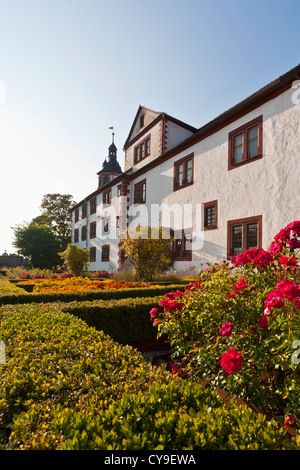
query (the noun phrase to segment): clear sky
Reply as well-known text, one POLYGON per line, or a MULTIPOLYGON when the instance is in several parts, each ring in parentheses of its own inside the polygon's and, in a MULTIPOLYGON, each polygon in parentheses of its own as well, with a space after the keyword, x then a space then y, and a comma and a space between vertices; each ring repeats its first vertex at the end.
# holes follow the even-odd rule
POLYGON ((123 147, 139 105, 144 105, 157 111, 163 111, 196 127, 200 127, 229 108, 300 63, 300 0, 51 0, 0 0, 0 188, 1 206, 0 255, 5 250, 14 252, 12 227, 38 216, 43 195, 49 193, 71 194, 77 203, 97 188, 97 173, 101 168, 111 142, 110 126, 114 126, 115 138, 119 161, 122 167, 124 162, 123 147))

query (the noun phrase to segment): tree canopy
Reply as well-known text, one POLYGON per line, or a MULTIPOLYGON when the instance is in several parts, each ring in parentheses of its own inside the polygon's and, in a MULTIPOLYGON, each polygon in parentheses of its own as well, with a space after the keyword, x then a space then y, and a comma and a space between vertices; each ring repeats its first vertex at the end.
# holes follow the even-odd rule
POLYGON ((13 228, 15 239, 12 244, 17 248, 20 254, 26 257, 29 257, 33 267, 38 268, 45 268, 50 269, 56 266, 60 261, 58 254, 58 242, 50 227, 46 225, 40 225, 32 222, 17 225, 13 228))
POLYGON ((155 228, 147 226, 127 232, 127 236, 121 243, 121 249, 124 250, 126 256, 133 267, 137 280, 152 281, 155 276, 159 273, 166 271, 171 268, 173 263, 171 255, 171 240, 170 236, 165 236, 163 228, 155 228))
POLYGON ((75 202, 70 194, 62 194, 55 193, 44 195, 42 201, 40 208, 41 208, 41 214, 32 220, 33 223, 38 224, 46 224, 50 227, 58 242, 59 250, 63 252, 71 241, 71 213, 70 209, 75 205, 75 202))

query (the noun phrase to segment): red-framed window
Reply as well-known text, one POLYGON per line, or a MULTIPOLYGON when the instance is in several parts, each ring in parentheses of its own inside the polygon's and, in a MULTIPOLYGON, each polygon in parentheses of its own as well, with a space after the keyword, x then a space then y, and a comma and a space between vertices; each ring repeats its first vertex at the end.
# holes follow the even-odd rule
POLYGON ((218 202, 219 201, 216 200, 205 203, 204 204, 204 230, 210 230, 217 229, 218 225, 218 202))
POLYGON ((228 138, 228 168, 229 170, 258 159, 262 158, 263 154, 263 116, 259 115, 256 119, 252 120, 240 127, 229 133, 228 138))
POLYGON ((194 174, 194 154, 190 154, 174 163, 174 191, 193 184, 194 174))
POLYGON ((134 203, 137 204, 146 203, 146 179, 143 180, 139 182, 134 185, 134 203))
POLYGON ((96 260, 96 247, 90 247, 90 262, 95 262, 96 260))
POLYGON ((262 216, 260 215, 258 216, 250 217, 241 219, 231 220, 227 222, 227 258, 229 259, 241 253, 244 253, 247 249, 258 248, 262 248, 262 216))
POLYGON ((134 148, 134 163, 137 163, 145 158, 150 155, 150 135, 149 135, 141 142, 136 146, 134 148))
POLYGON ((103 192, 103 204, 111 204, 111 189, 108 190, 103 192))
POLYGON ((192 237, 192 229, 181 229, 183 230, 173 232, 174 240, 172 243, 172 253, 174 261, 192 261, 192 249, 191 245, 192 237))
POLYGON ((110 257, 110 245, 108 244, 109 245, 104 245, 102 246, 101 259, 102 262, 108 262, 110 257))
POLYGON ((74 243, 80 242, 79 241, 79 230, 78 228, 74 230, 74 243))
POLYGON ((86 218, 87 216, 87 205, 85 202, 82 206, 82 219, 86 218))
POLYGON ((82 227, 81 230, 81 241, 86 241, 87 235, 87 227, 86 225, 82 227))
POLYGON ((96 197, 93 197, 90 201, 90 214, 92 214, 96 213, 96 197))
POLYGON ((92 222, 91 224, 90 222, 90 237, 91 239, 96 237, 96 222, 92 222))

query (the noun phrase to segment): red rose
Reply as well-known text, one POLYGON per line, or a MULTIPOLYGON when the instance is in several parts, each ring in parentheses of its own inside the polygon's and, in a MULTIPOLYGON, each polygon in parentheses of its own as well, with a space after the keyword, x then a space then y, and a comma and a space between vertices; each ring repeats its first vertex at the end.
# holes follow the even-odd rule
POLYGON ((273 308, 277 309, 278 308, 283 308, 285 305, 282 292, 277 290, 272 290, 268 295, 267 293, 266 299, 264 303, 265 308, 267 308, 270 310, 273 308))
POLYGON ((266 315, 265 315, 261 317, 259 321, 260 326, 265 329, 268 330, 269 325, 268 324, 268 320, 266 315))
POLYGON ((233 322, 227 322, 229 323, 224 323, 219 331, 220 334, 224 336, 230 336, 232 331, 233 326, 233 322))
POLYGON ((296 418, 291 414, 287 414, 286 416, 285 414, 284 425, 286 428, 289 427, 295 427, 296 425, 296 418))
POLYGON ((280 258, 279 257, 279 262, 284 265, 289 266, 294 266, 298 264, 298 260, 294 257, 290 257, 284 256, 280 258))
POLYGON ((223 354, 220 363, 221 367, 229 374, 231 374, 237 372, 241 369, 242 365, 242 362, 243 358, 241 354, 236 352, 235 349, 231 348, 227 352, 223 354))
POLYGON ((156 317, 158 310, 157 308, 152 308, 150 311, 150 316, 151 318, 156 317))

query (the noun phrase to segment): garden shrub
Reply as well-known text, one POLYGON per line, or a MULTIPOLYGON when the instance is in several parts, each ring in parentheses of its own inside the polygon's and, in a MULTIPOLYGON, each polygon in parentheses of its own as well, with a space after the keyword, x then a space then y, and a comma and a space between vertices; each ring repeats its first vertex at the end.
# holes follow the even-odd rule
POLYGON ((73 302, 61 308, 64 312, 68 312, 84 320, 90 326, 92 326, 110 336, 115 341, 122 344, 131 344, 156 339, 156 331, 149 319, 149 310, 155 306, 162 297, 147 297, 143 298, 128 298, 120 300, 96 301, 92 302, 73 302))
POLYGON ((175 382, 170 379, 169 383, 153 384, 148 392, 124 393, 119 401, 115 400, 108 406, 97 400, 97 394, 91 395, 90 400, 82 402, 80 408, 64 407, 58 404, 52 412, 43 415, 41 407, 37 406, 15 418, 9 443, 9 448, 21 447, 25 449, 88 450, 286 450, 298 449, 296 443, 288 438, 287 433, 283 428, 279 429, 275 420, 268 422, 263 415, 256 416, 247 406, 240 408, 232 402, 226 405, 216 392, 203 388, 196 384, 187 385, 183 382, 175 382))
POLYGON ((166 335, 174 349, 172 373, 198 381, 208 381, 215 388, 220 387, 235 395, 251 402, 266 413, 281 416, 285 413, 292 413, 299 425, 300 415, 300 360, 295 358, 294 343, 300 340, 300 270, 296 251, 300 246, 300 221, 291 223, 277 235, 268 250, 258 249, 247 250, 245 254, 238 255, 230 264, 217 265, 202 273, 198 282, 190 284, 184 293, 174 291, 168 294, 151 313, 152 320, 158 327, 158 335, 166 335))
MULTIPOLYGON (((9 448, 22 448, 22 443, 19 439, 10 441, 14 431, 13 421, 22 416, 25 418, 33 410, 39 409, 39 420, 45 422, 51 417, 58 403, 64 408, 81 409, 90 399, 100 407, 106 407, 114 400, 119 400, 125 391, 135 393, 140 390, 147 391, 151 382, 165 381, 168 374, 151 368, 139 353, 129 346, 120 346, 105 334, 87 326, 83 321, 70 314, 60 312, 59 305, 26 305, 0 307, 1 330, 0 337, 6 347, 6 362, 0 365, 1 380, 0 385, 0 447, 9 448)), ((25 432, 31 432, 28 428, 25 432)))
MULTIPOLYGON (((0 299, 0 305, 10 304, 33 303, 69 302, 76 301, 85 301, 104 300, 134 298, 152 297, 163 295, 170 290, 170 286, 152 286, 143 288, 115 289, 110 290, 103 289, 95 291, 46 293, 36 293, 38 294, 30 293, 29 295, 20 288, 20 295, 16 290, 14 295, 3 295, 0 299)), ((172 285, 173 288, 184 290, 184 285, 172 285)))

